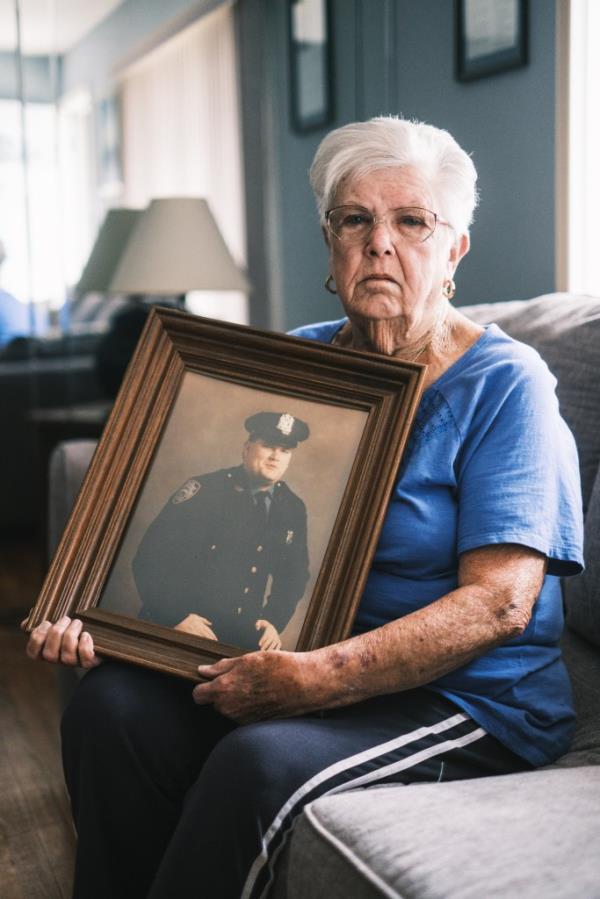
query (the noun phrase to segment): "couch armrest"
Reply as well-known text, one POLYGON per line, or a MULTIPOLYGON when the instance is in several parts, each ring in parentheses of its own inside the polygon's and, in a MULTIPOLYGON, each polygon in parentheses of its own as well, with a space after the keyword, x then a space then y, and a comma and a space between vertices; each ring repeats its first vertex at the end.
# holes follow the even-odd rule
POLYGON ((278 882, 273 899, 374 899, 381 896, 455 899, 519 897, 523 899, 560 899, 597 896, 600 873, 600 828, 598 824, 598 804, 600 800, 600 766, 591 766, 562 770, 545 770, 437 784, 380 787, 323 797, 308 806, 301 815, 290 842, 286 880, 278 882))
MULTIPOLYGON (((59 443, 52 452, 49 465, 48 510, 48 551, 49 559, 53 556, 74 504, 97 444, 94 440, 72 440, 59 443)), ((61 708, 65 708, 83 670, 58 666, 58 683, 61 708)))
POLYGON ((52 453, 49 465, 48 526, 48 554, 52 557, 68 519, 97 444, 94 440, 71 440, 58 444, 52 453))

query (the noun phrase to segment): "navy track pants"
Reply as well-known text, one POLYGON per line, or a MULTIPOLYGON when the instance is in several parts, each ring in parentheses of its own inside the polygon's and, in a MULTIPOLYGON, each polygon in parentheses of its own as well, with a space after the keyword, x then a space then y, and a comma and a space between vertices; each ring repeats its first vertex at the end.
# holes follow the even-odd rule
POLYGON ((425 689, 378 697, 347 707, 298 717, 237 726, 210 708, 193 704, 190 683, 141 668, 109 662, 85 675, 63 718, 63 760, 78 838, 74 899, 240 899, 257 899, 268 894, 275 860, 285 844, 295 818, 305 804, 322 795, 384 783, 415 783, 501 774, 529 768, 528 763, 511 753, 448 700, 425 689))

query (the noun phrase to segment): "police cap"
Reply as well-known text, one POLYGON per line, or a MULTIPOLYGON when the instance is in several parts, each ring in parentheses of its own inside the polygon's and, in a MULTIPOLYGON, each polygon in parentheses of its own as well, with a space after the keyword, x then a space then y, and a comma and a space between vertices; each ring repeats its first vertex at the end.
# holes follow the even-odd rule
POLYGON ((296 447, 298 443, 307 439, 310 433, 308 425, 303 421, 286 412, 258 412, 246 419, 245 426, 250 435, 250 439, 261 439, 269 444, 291 448, 296 447))

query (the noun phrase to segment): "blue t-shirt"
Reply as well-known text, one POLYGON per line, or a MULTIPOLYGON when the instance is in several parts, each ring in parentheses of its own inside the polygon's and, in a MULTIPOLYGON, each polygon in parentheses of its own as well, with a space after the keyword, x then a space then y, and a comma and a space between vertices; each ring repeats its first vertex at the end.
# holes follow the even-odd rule
MULTIPOLYGON (((428 688, 448 697, 508 748, 535 765, 548 763, 567 751, 575 724, 570 685, 557 643, 564 625, 559 578, 582 571, 582 514, 578 460, 573 438, 559 411, 554 378, 535 350, 508 337, 497 325, 490 325, 472 347, 423 393, 353 628, 355 633, 365 632, 421 608, 456 588, 459 554, 489 544, 517 543, 538 550, 548 557, 547 575, 526 632, 429 684, 428 688)), ((293 335, 329 343, 346 320, 308 326, 292 331, 293 335)))

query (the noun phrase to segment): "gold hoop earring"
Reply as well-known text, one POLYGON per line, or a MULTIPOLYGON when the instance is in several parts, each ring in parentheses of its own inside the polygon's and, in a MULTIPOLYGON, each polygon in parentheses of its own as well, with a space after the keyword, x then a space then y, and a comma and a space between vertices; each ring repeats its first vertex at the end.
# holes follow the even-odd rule
POLYGON ((443 286, 442 291, 447 300, 451 300, 454 296, 456 292, 456 286, 454 280, 450 278, 445 280, 443 286))
POLYGON ((329 274, 324 283, 325 289, 332 294, 337 294, 337 291, 334 285, 332 288, 333 280, 333 275, 329 274))

